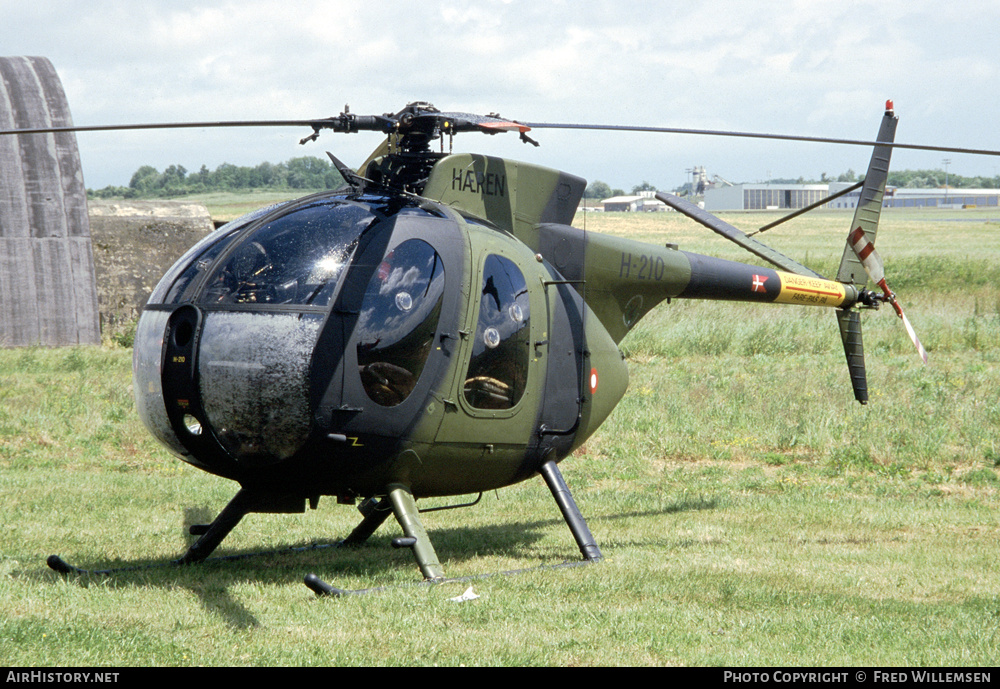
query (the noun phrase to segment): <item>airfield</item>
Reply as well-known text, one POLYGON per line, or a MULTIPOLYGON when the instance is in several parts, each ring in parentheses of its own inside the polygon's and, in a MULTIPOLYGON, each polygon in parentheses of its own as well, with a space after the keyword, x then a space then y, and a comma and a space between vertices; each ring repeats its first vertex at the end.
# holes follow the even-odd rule
MULTIPOLYGON (((357 511, 327 498, 304 515, 249 514, 216 554, 226 556, 278 549, 274 555, 181 568, 159 567, 106 577, 61 577, 44 565, 50 553, 91 568, 165 563, 185 551, 188 525, 210 519, 232 495, 234 485, 175 460, 150 437, 133 410, 128 332, 106 339, 101 347, 0 349, 0 540, 0 653, 9 666, 528 665, 842 665, 994 666, 1000 639, 1000 583, 994 575, 1000 532, 1000 216, 995 210, 885 211, 877 241, 892 285, 931 357, 923 366, 890 307, 863 316, 871 401, 864 407, 854 401, 833 315, 780 306, 678 301, 660 306, 622 341, 632 380, 627 395, 598 433, 560 467, 606 559, 595 565, 437 586, 421 585, 410 554, 389 547, 400 527, 387 522, 363 548, 327 548, 357 524, 357 511), (301 584, 307 571, 345 588, 386 587, 378 593, 334 600, 317 598, 301 584), (478 599, 454 602, 471 584, 478 599)), ((540 478, 489 494, 475 508, 426 514, 425 523, 449 576, 471 576, 575 560, 579 552, 540 478)), ((737 248, 674 213, 595 213, 577 216, 575 226, 747 261, 737 248)), ((764 234, 764 241, 825 275, 836 272, 851 214, 832 211, 809 215, 764 234)), ((230 219, 260 199, 203 199, 215 218, 230 219)), ((748 231, 778 217, 765 212, 724 214, 725 219, 748 231)))

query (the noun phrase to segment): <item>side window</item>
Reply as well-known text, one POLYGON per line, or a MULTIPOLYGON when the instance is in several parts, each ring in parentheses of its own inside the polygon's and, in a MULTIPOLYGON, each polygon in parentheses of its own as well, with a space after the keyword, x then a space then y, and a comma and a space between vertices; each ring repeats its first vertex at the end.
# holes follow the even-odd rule
POLYGON ((372 400, 383 406, 391 407, 402 403, 415 387, 432 348, 443 301, 445 279, 442 259, 435 249, 421 239, 410 239, 399 244, 384 257, 368 284, 361 306, 357 330, 357 355, 359 372, 365 391, 372 400))
POLYGON ((479 409, 510 409, 518 403, 525 390, 530 356, 529 297, 525 280, 522 273, 512 261, 497 255, 489 255, 485 261, 481 289, 479 314, 472 354, 464 386, 465 399, 472 406, 479 409))

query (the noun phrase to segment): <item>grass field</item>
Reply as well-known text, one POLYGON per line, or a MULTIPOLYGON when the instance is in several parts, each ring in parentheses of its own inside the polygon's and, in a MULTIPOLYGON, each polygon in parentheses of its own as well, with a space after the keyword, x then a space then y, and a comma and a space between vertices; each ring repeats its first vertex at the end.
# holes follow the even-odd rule
MULTIPOLYGON (((887 213, 878 242, 892 284, 931 356, 924 367, 890 308, 863 317, 872 401, 865 408, 854 402, 833 314, 805 309, 678 301, 655 309, 623 342, 632 375, 629 393, 597 435, 560 466, 606 558, 600 565, 475 580, 476 601, 451 602, 467 585, 403 586, 420 578, 409 553, 388 546, 400 528, 389 522, 362 549, 284 552, 254 560, 65 580, 44 566, 49 553, 85 567, 164 563, 187 547, 186 525, 213 517, 235 492, 235 485, 189 467, 163 452, 142 428, 132 405, 129 350, 122 347, 0 350, 0 655, 8 666, 141 665, 997 665, 1000 642, 1000 579, 995 575, 1000 529, 1000 212, 887 213), (346 588, 394 586, 376 595, 318 600, 300 583, 308 571, 346 588)), ((425 523, 449 576, 460 576, 557 563, 578 557, 577 547, 541 479, 486 495, 477 508, 426 514, 425 523)), ((357 512, 327 499, 303 515, 249 515, 219 550, 224 555, 341 539, 358 522, 357 512)), ((739 250, 675 214, 590 214, 576 225, 739 259, 739 250)), ((775 247, 825 273, 835 272, 850 217, 827 212, 763 235, 775 247)), ((726 218, 747 231, 774 217, 766 214, 731 214, 726 218)))

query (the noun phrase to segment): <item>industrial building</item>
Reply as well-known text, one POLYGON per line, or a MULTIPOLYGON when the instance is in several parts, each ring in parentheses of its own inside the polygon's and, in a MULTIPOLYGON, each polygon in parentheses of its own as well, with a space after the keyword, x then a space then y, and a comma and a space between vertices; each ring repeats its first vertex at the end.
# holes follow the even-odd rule
POLYGON ((798 209, 817 202, 830 195, 830 184, 737 184, 713 188, 705 190, 705 211, 737 210, 798 209))
MULTIPOLYGON (((1000 189, 963 189, 959 188, 943 189, 925 189, 889 188, 883 199, 883 208, 973 208, 988 207, 997 208, 1000 203, 1000 189)), ((827 207, 837 209, 855 209, 861 194, 859 189, 832 201, 827 207)), ((830 184, 830 192, 835 193, 851 185, 844 183, 830 184)))
POLYGON ((611 212, 634 212, 638 211, 649 212, 663 211, 668 210, 667 205, 655 198, 655 191, 643 191, 634 195, 618 196, 602 200, 601 203, 604 211, 611 212))
MULTIPOLYGON (((740 184, 707 189, 704 196, 705 210, 710 211, 743 210, 795 210, 820 201, 851 186, 851 183, 835 183, 825 184, 740 184)), ((922 189, 888 188, 883 200, 883 208, 915 208, 920 207, 955 208, 999 207, 1000 203, 1000 189, 922 189)), ((830 202, 824 208, 851 210, 857 206, 861 190, 855 190, 830 202)))

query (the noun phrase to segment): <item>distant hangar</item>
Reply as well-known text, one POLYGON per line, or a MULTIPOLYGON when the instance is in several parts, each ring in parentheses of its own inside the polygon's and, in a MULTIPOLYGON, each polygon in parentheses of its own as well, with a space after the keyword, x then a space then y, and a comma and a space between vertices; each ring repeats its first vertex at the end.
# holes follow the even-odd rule
MULTIPOLYGON (((851 186, 851 183, 838 183, 824 184, 739 184, 707 189, 704 196, 705 210, 710 211, 743 210, 795 210, 818 202, 851 186)), ((883 200, 883 208, 954 208, 997 207, 1000 203, 1000 189, 924 189, 888 188, 883 200)), ((851 210, 857 206, 861 190, 856 190, 827 203, 823 208, 851 210)))

